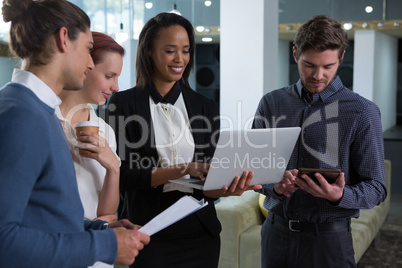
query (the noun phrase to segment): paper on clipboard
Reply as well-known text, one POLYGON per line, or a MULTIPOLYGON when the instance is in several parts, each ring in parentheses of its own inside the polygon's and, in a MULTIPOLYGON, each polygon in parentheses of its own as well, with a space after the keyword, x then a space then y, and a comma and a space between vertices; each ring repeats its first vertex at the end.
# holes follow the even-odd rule
POLYGON ((184 196, 168 208, 156 216, 150 221, 139 229, 138 231, 146 234, 150 236, 156 233, 174 223, 189 215, 198 210, 206 206, 208 203, 206 200, 204 203, 204 199, 198 200, 190 196, 184 196))

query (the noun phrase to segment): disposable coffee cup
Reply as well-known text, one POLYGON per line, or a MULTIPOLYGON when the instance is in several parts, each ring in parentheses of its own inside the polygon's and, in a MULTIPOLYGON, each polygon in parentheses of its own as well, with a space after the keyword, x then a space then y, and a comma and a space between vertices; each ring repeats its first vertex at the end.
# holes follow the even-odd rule
MULTIPOLYGON (((80 132, 83 131, 89 131, 98 134, 99 130, 99 126, 97 122, 91 121, 83 121, 77 123, 75 128, 77 137, 81 137, 80 132)), ((79 149, 79 152, 82 153, 91 153, 91 151, 83 149, 79 149)))

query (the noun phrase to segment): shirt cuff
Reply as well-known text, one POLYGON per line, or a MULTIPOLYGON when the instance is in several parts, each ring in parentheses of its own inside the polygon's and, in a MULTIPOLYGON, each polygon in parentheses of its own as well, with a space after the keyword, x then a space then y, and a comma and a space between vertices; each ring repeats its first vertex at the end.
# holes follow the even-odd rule
POLYGON ((286 196, 282 194, 277 194, 274 190, 274 184, 264 184, 262 189, 256 191, 265 195, 270 196, 278 200, 282 200, 286 198, 286 196))
MULTIPOLYGON (((336 206, 348 209, 355 209, 350 205, 355 203, 354 199, 354 195, 352 189, 351 189, 345 185, 343 192, 343 195, 341 199, 336 206)), ((332 202, 331 203, 332 205, 332 202)))

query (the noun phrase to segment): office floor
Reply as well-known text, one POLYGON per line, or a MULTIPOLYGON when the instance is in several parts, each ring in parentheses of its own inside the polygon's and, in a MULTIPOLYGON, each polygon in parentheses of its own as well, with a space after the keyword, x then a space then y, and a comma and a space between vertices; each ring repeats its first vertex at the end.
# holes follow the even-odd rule
POLYGON ((392 194, 402 195, 402 180, 398 178, 402 171, 402 125, 398 125, 400 126, 395 126, 391 128, 384 132, 384 139, 385 159, 389 159, 391 162, 392 194))
POLYGON ((390 210, 386 223, 399 226, 402 228, 402 194, 397 194, 391 193, 391 201, 390 210))
POLYGON ((402 198, 402 194, 393 194, 391 197, 391 205, 389 214, 385 222, 380 231, 380 238, 379 243, 375 244, 374 241, 367 250, 357 265, 358 268, 398 268, 402 267, 402 198))

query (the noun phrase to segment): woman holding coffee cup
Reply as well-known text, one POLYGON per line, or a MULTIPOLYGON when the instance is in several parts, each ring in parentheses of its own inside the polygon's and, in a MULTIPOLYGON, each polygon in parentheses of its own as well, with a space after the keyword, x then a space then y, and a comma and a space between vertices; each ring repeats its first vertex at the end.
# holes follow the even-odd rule
POLYGON ((95 66, 86 73, 87 77, 83 88, 77 91, 64 91, 59 95, 63 102, 55 112, 62 124, 74 163, 79 192, 85 213, 85 218, 90 220, 99 219, 112 222, 117 219, 116 213, 119 203, 119 173, 120 161, 116 153, 116 141, 113 129, 102 119, 98 117, 90 104, 103 105, 113 92, 118 91, 117 79, 122 69, 122 59, 125 50, 110 37, 102 33, 92 32, 94 43, 94 48, 91 53, 95 66))

